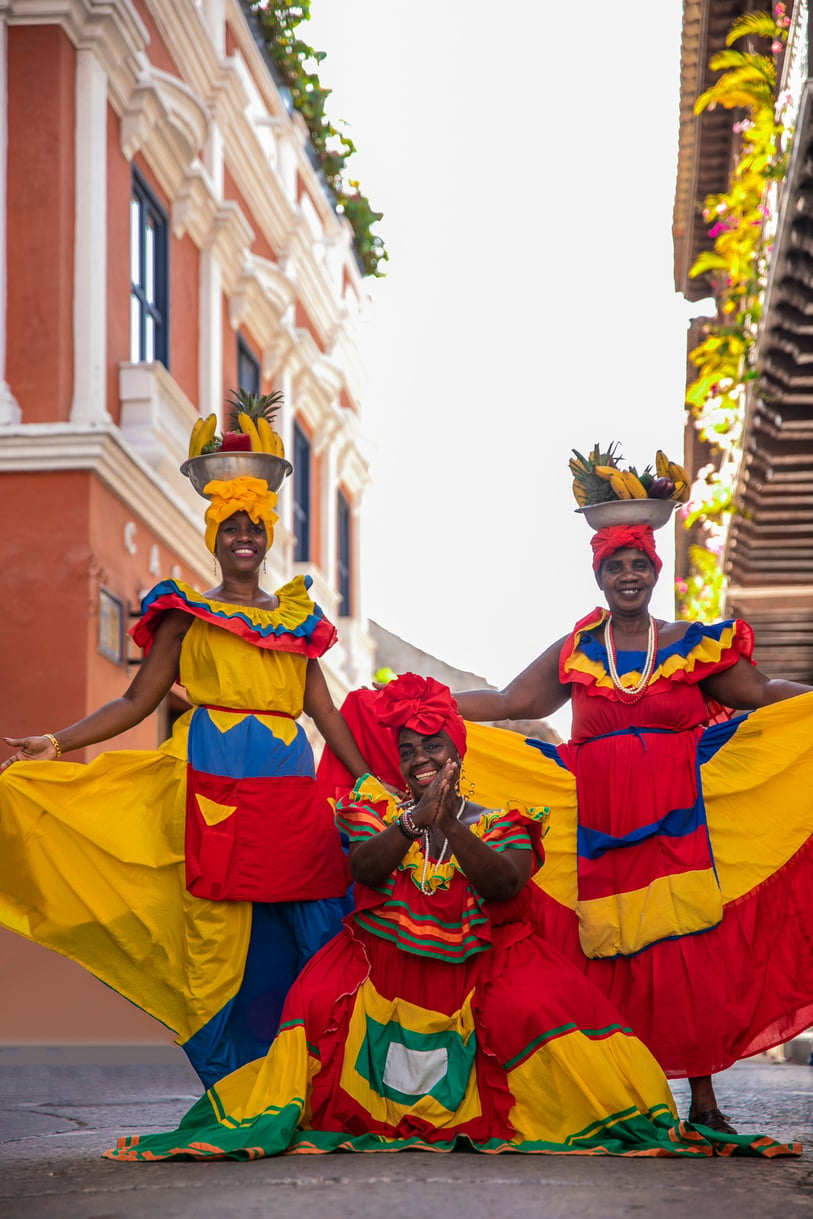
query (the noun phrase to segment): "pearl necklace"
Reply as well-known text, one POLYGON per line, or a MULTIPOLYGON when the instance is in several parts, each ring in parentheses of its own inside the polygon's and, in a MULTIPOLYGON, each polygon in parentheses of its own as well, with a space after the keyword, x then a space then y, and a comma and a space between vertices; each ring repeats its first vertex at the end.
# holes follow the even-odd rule
MULTIPOLYGON (((420 887, 421 891, 428 896, 434 896, 434 889, 431 884, 426 883, 428 879, 430 834, 428 826, 423 833, 423 847, 424 861, 420 887)), ((448 845, 448 839, 444 838, 440 854, 435 864, 436 869, 444 862, 448 845)), ((459 821, 466 803, 466 797, 462 797, 455 819, 459 821)))
POLYGON ((633 686, 623 686, 617 668, 615 646, 612 629, 612 613, 607 618, 605 629, 605 640, 609 674, 621 701, 625 703, 635 703, 642 697, 650 682, 655 666, 658 648, 657 646, 658 638, 657 626, 653 617, 649 615, 648 641, 646 658, 641 675, 633 686))

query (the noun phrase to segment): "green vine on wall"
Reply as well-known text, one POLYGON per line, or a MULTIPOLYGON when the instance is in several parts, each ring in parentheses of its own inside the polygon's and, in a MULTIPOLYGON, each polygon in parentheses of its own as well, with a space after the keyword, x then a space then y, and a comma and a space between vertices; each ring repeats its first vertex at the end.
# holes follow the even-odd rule
POLYGON ((336 200, 336 210, 347 218, 354 235, 354 245, 365 274, 380 277, 384 274, 382 265, 389 258, 382 238, 372 231, 375 224, 382 219, 383 213, 375 212, 356 180, 347 176, 347 162, 356 150, 353 141, 333 124, 327 114, 326 103, 332 91, 321 84, 316 68, 326 56, 325 52, 315 50, 298 35, 298 27, 310 18, 310 0, 248 0, 248 6, 257 18, 269 55, 273 61, 281 82, 289 90, 293 104, 306 123, 315 156, 326 183, 336 200))
POLYGON ((700 253, 689 273, 692 277, 709 274, 717 304, 717 319, 707 326, 705 340, 688 354, 698 373, 687 389, 686 404, 702 440, 710 446, 712 461, 697 473, 690 500, 681 511, 687 528, 700 525, 700 543, 689 548, 689 579, 675 582, 680 617, 710 622, 722 616, 725 590, 722 556, 734 504, 734 490, 740 463, 746 389, 756 376, 753 361, 771 248, 764 224, 770 213, 770 188, 787 174, 789 132, 777 116, 776 87, 776 57, 783 52, 790 23, 784 3, 777 3, 772 13, 751 11, 734 22, 726 39, 726 49, 712 56, 709 67, 723 75, 695 101, 695 114, 718 105, 745 110, 747 117, 733 126, 741 138, 741 149, 726 192, 706 197, 702 213, 714 242, 713 250, 700 253), (771 54, 735 50, 733 44, 746 36, 770 39, 771 54))

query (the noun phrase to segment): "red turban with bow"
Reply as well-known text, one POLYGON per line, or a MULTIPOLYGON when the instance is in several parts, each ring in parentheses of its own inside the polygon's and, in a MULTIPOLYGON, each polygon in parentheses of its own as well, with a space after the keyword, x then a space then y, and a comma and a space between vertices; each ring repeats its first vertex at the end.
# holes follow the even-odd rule
POLYGON ((648 557, 653 564, 657 576, 660 572, 663 562, 656 552, 653 529, 648 525, 614 525, 597 530, 590 541, 593 551, 593 570, 597 573, 602 562, 618 550, 628 548, 640 550, 648 557))
POLYGON ((434 735, 441 730, 445 731, 462 758, 466 748, 466 727, 448 687, 430 677, 425 678, 412 673, 406 673, 390 682, 380 691, 375 707, 375 712, 378 722, 394 730, 396 738, 401 728, 408 728, 424 736, 434 735))

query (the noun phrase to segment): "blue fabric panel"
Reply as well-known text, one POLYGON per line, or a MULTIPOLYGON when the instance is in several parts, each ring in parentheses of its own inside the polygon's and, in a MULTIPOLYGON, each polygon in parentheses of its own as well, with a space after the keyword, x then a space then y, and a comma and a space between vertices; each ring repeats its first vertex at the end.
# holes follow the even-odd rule
POLYGON ((703 732, 698 745, 698 764, 702 765, 710 760, 716 752, 731 740, 739 727, 750 716, 751 712, 747 712, 726 722, 712 725, 703 732))
POLYGON ((635 844, 653 837, 679 838, 693 833, 700 827, 706 824, 705 810, 702 800, 698 799, 693 807, 672 810, 660 820, 638 828, 626 835, 617 837, 579 825, 577 832, 577 850, 579 857, 587 859, 597 859, 604 855, 606 851, 635 844))
POLYGON ((277 1032, 286 996, 296 978, 309 959, 340 931, 342 919, 352 909, 348 898, 333 898, 306 902, 256 903, 253 908, 252 927, 243 977, 239 991, 211 1020, 182 1046, 206 1088, 245 1063, 264 1057, 277 1032))
POLYGON ((196 708, 192 718, 189 731, 188 756, 192 767, 201 772, 231 778, 247 778, 303 775, 311 778, 315 775, 314 761, 311 747, 303 728, 297 723, 295 736, 290 745, 278 737, 255 716, 246 716, 223 734, 212 721, 206 708, 196 708))
POLYGON ((526 738, 525 743, 531 747, 540 750, 544 756, 564 769, 568 769, 558 753, 557 746, 534 738, 526 738))

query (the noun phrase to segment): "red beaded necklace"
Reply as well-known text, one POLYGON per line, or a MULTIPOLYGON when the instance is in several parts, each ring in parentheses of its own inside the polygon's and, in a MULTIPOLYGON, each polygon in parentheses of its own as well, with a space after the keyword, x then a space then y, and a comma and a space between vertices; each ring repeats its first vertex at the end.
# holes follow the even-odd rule
POLYGON ((649 685, 656 663, 658 647, 658 634, 657 625, 653 617, 649 615, 648 641, 646 659, 640 676, 637 682, 630 686, 623 685, 617 669, 617 657, 612 628, 612 614, 609 613, 605 627, 605 641, 609 674, 621 702, 629 704, 635 703, 641 699, 649 685))

